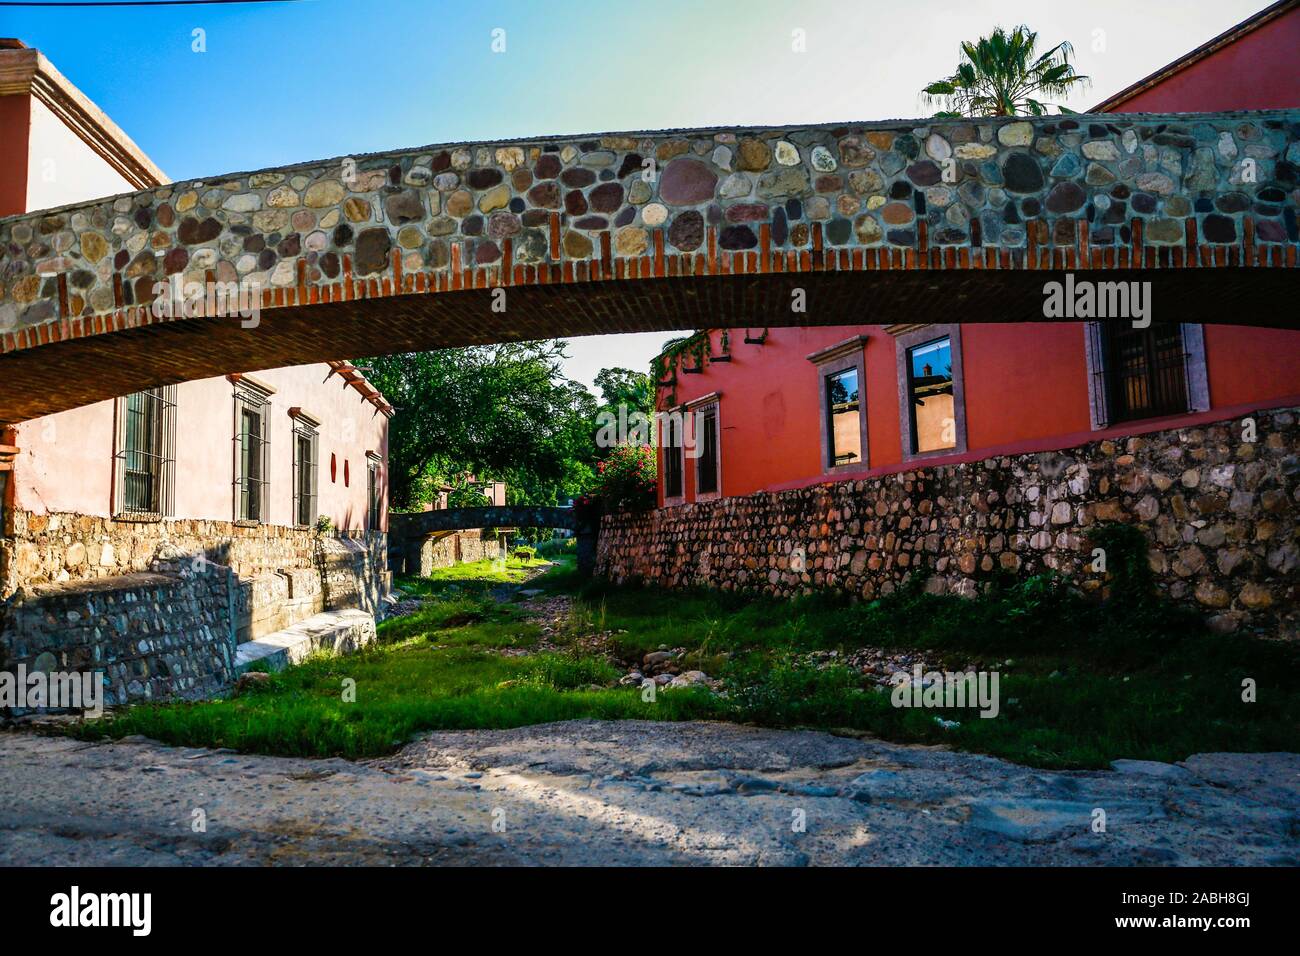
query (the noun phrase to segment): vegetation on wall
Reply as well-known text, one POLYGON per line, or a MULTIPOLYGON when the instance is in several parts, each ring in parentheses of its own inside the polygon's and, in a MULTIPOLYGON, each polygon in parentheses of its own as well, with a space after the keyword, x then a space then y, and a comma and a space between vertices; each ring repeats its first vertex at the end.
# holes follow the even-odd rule
MULTIPOLYGON (((657 386, 669 389, 668 404, 673 405, 677 402, 678 375, 685 370, 703 371, 711 357, 711 330, 697 330, 689 336, 671 339, 665 344, 662 352, 652 360, 652 373, 657 386)), ((729 350, 729 343, 723 352, 729 350)))
POLYGON ((624 445, 616 448, 598 465, 599 477, 592 493, 601 498, 607 510, 641 511, 654 506, 656 498, 657 464, 653 448, 643 445, 624 445))

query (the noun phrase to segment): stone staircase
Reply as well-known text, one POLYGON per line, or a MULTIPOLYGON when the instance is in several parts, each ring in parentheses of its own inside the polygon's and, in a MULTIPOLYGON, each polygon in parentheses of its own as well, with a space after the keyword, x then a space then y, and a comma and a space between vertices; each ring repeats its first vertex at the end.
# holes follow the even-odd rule
POLYGON ((316 651, 329 650, 336 654, 351 653, 376 641, 376 629, 374 617, 366 611, 349 608, 318 613, 290 626, 239 645, 235 660, 235 673, 243 673, 256 663, 263 662, 273 671, 281 670, 290 665, 299 663, 316 651))

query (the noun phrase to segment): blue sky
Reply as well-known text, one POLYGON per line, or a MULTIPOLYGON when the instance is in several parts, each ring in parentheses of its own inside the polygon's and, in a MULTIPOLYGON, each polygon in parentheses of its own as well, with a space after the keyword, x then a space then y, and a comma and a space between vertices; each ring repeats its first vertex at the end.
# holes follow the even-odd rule
MULTIPOLYGON (((538 135, 716 125, 779 125, 923 116, 919 87, 953 70, 960 41, 987 33, 994 24, 1028 23, 1047 44, 1072 40, 1079 70, 1093 77, 1092 88, 1065 104, 1083 110, 1264 7, 1268 0, 1067 0, 838 0, 655 0, 651 2, 440 2, 436 0, 305 0, 298 2, 143 8, 0 8, 0 35, 18 37, 44 54, 118 123, 171 178, 182 179, 337 156, 435 143, 538 135), (492 52, 493 30, 504 30, 505 52, 492 52), (203 29, 207 52, 194 52, 193 30, 203 29)), ((603 364, 643 368, 668 334, 574 339, 570 375, 587 384, 603 364)))

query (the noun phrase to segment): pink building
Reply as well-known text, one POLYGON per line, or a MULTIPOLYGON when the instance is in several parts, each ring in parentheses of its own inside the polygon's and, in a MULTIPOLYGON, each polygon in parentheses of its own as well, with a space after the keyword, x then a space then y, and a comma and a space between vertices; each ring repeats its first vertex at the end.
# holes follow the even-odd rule
MULTIPOLYGON (((236 645, 294 625, 322 611, 352 607, 374 614, 386 585, 386 479, 388 424, 393 408, 352 363, 336 361, 179 383, 7 426, 0 451, 0 478, 4 483, 0 568, 0 596, 5 600, 0 664, 42 661, 69 668, 107 662, 112 699, 210 691, 234 673, 236 645), (69 625, 51 630, 53 619, 69 625)), ((14 40, 0 40, 0 217, 162 185, 170 181, 126 135, 37 52, 14 40)))

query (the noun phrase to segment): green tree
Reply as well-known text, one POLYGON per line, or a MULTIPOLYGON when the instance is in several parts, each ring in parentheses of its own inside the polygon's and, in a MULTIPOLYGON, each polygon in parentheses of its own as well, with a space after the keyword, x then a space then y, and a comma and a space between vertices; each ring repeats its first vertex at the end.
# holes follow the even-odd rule
POLYGON ((594 383, 601 393, 602 408, 617 412, 619 405, 626 405, 628 413, 639 411, 647 415, 653 414, 654 390, 649 374, 619 367, 602 369, 595 377, 594 383))
POLYGON ((1088 85, 1089 77, 1077 74, 1070 62, 1074 50, 1068 42, 1062 42, 1041 55, 1036 54, 1038 35, 1022 24, 1009 33, 1000 27, 974 43, 967 41, 961 44, 961 60, 955 73, 923 88, 923 100, 929 105, 940 104, 940 116, 972 116, 1045 115, 1052 104, 1061 112, 1073 112, 1063 106, 1043 102, 1039 96, 1062 97, 1088 85))
POLYGON ((437 484, 469 471, 479 477, 505 480, 510 501, 549 505, 582 492, 594 479, 589 422, 595 416, 596 400, 586 389, 562 376, 563 343, 547 341, 493 345, 388 356, 367 360, 370 378, 395 407, 389 438, 390 499, 395 510, 415 508, 433 499, 437 484))

